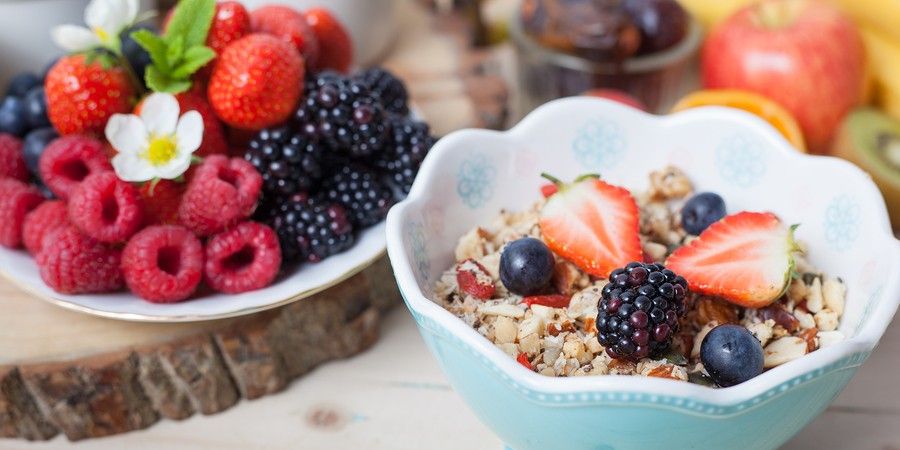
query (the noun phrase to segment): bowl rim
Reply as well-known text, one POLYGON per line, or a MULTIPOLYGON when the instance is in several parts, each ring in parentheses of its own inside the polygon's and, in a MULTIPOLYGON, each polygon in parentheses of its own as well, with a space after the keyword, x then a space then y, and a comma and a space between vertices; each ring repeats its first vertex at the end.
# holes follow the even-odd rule
POLYGON ((677 407, 702 414, 725 415, 743 412, 827 373, 860 366, 876 346, 900 304, 900 272, 887 281, 878 306, 852 337, 765 372, 752 380, 727 388, 715 388, 673 380, 623 375, 609 375, 578 377, 549 377, 527 370, 476 331, 427 297, 419 287, 412 266, 405 253, 402 230, 409 214, 427 201, 426 186, 435 173, 442 171, 441 162, 463 140, 468 143, 477 136, 506 136, 514 138, 525 136, 545 116, 563 114, 572 106, 591 106, 622 117, 636 116, 659 127, 677 126, 682 123, 724 118, 757 135, 773 147, 778 155, 791 163, 801 163, 813 160, 839 165, 865 182, 860 187, 866 197, 876 197, 876 220, 880 225, 874 238, 895 251, 889 252, 891 267, 900 267, 900 243, 892 232, 883 198, 867 173, 847 161, 834 157, 808 155, 798 152, 768 123, 752 114, 731 108, 712 106, 696 108, 664 116, 657 116, 605 99, 582 97, 570 97, 549 102, 535 110, 507 132, 469 129, 454 132, 441 139, 430 152, 407 199, 392 208, 387 219, 388 252, 404 301, 420 326, 452 340, 473 352, 518 390, 536 402, 565 405, 603 401, 645 402, 652 405, 677 407))

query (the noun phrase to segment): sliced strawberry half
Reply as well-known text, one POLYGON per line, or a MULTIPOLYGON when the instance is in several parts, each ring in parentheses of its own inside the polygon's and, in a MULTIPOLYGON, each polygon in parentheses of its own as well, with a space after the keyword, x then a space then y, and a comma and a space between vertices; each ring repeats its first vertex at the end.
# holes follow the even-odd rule
POLYGON ((789 285, 794 267, 793 253, 799 250, 792 235, 796 226, 785 226, 774 214, 744 211, 724 218, 710 226, 695 240, 672 253, 666 261, 666 267, 686 278, 694 292, 721 297, 733 303, 750 308, 763 308, 781 297, 789 285))
POLYGON ((639 213, 638 206, 628 190, 602 181, 595 175, 584 175, 571 184, 564 184, 551 177, 544 175, 558 186, 558 192, 550 196, 542 210, 539 222, 543 238, 550 249, 560 256, 570 261, 586 272, 599 277, 607 277, 612 270, 634 261, 641 261, 643 257, 639 233, 639 213))

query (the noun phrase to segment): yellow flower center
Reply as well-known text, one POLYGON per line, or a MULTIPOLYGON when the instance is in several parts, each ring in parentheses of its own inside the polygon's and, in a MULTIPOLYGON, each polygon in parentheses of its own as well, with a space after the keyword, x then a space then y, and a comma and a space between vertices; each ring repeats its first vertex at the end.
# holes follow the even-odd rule
POLYGON ((108 42, 110 37, 108 32, 103 28, 101 27, 97 27, 93 29, 93 30, 100 40, 100 41, 105 43, 108 42))
POLYGON ((174 158, 177 154, 177 146, 174 137, 169 134, 164 136, 152 136, 147 149, 142 156, 153 165, 158 166, 166 164, 174 158))

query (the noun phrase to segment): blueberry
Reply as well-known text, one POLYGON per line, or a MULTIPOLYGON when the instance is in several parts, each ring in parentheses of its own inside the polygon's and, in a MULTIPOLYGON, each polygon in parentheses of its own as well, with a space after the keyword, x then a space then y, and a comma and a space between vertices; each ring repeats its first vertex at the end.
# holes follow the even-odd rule
POLYGON ((530 295, 538 292, 548 285, 552 277, 555 265, 555 260, 551 251, 541 240, 533 238, 522 238, 508 244, 501 255, 500 264, 500 279, 509 291, 521 295, 530 295))
POLYGON ((145 50, 131 37, 131 33, 140 29, 145 29, 153 32, 157 32, 156 28, 148 24, 140 24, 134 26, 122 33, 121 44, 121 50, 139 78, 143 81, 146 68, 151 62, 149 53, 145 50))
POLYGON ((28 129, 28 123, 25 116, 26 109, 24 101, 18 97, 8 96, 0 104, 0 132, 12 134, 21 137, 28 129))
POLYGON ((41 128, 51 126, 47 114, 47 107, 45 94, 43 86, 38 86, 29 91, 24 98, 25 106, 25 115, 28 123, 31 129, 41 128))
POLYGON ((29 72, 22 72, 13 77, 9 84, 6 95, 22 98, 33 88, 41 84, 41 79, 33 73, 29 72))
POLYGON ((717 194, 709 192, 705 192, 694 195, 683 207, 681 211, 682 221, 682 226, 687 233, 694 235, 698 235, 704 231, 707 227, 721 219, 726 215, 726 210, 724 200, 717 194))
POLYGON ((708 374, 720 387, 729 387, 743 382, 755 377, 763 372, 764 358, 763 348, 758 340, 745 328, 740 325, 719 325, 708 333, 701 345, 700 357, 708 374))
POLYGON ((51 127, 45 127, 36 129, 27 134, 23 142, 22 152, 27 167, 33 175, 38 176, 38 168, 40 156, 49 143, 58 137, 57 132, 51 127))

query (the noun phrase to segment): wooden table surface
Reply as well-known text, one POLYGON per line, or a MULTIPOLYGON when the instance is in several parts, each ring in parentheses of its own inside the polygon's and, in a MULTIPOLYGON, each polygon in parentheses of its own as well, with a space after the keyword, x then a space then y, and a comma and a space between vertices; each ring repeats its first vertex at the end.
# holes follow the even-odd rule
MULTIPOLYGON (((124 435, 69 444, 61 438, 42 443, 28 443, 12 440, 0 440, 0 450, 37 450, 67 448, 82 450, 158 449, 175 450, 200 449, 234 450, 327 449, 408 450, 501 450, 503 446, 490 430, 479 422, 448 384, 418 333, 406 308, 398 307, 392 311, 383 325, 383 336, 373 349, 355 358, 328 364, 290 386, 285 393, 242 404, 217 416, 195 417, 182 422, 162 422, 147 430, 124 435)), ((897 373, 900 369, 900 320, 899 316, 884 337, 881 344, 842 394, 827 411, 786 445, 786 449, 900 450, 900 389, 897 384, 897 373)))

